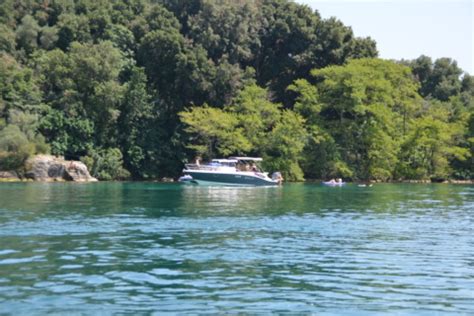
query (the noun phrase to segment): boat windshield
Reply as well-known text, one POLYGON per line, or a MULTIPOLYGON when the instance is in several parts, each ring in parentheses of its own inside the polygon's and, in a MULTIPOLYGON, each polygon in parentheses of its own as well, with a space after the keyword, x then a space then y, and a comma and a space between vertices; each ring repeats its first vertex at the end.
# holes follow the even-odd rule
POLYGON ((231 167, 235 167, 238 162, 237 160, 229 159, 213 159, 209 164, 209 165, 214 166, 220 166, 231 167))
POLYGON ((252 160, 239 160, 236 167, 240 171, 251 171, 263 173, 263 171, 259 162, 252 160))
POLYGON ((260 173, 264 173, 261 164, 262 158, 244 157, 232 157, 228 159, 212 159, 210 162, 202 164, 186 164, 186 168, 189 169, 210 170, 225 169, 229 170, 228 167, 236 171, 256 172, 260 173))

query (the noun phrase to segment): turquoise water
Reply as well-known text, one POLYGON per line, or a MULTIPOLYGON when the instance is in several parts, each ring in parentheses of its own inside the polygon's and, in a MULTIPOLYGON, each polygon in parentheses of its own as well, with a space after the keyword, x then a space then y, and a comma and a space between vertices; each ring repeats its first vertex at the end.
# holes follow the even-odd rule
POLYGON ((0 185, 0 314, 154 314, 245 314, 274 313, 355 315, 406 314, 417 315, 474 314, 474 186, 451 185, 381 184, 367 189, 351 185, 343 187, 326 187, 316 184, 293 184, 269 188, 236 188, 184 186, 178 184, 120 183, 73 184, 69 183, 6 183, 0 185))

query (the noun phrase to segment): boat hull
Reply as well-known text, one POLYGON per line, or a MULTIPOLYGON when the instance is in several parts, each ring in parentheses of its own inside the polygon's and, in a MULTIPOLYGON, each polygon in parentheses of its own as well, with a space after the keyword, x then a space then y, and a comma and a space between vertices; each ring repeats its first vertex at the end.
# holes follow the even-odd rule
POLYGON ((347 184, 344 182, 322 182, 323 185, 328 186, 343 186, 347 184))
POLYGON ((258 186, 279 185, 278 181, 273 180, 266 177, 260 176, 255 173, 228 173, 210 172, 206 172, 195 170, 184 170, 184 175, 189 175, 193 178, 192 182, 199 184, 206 185, 221 185, 244 186, 258 186))

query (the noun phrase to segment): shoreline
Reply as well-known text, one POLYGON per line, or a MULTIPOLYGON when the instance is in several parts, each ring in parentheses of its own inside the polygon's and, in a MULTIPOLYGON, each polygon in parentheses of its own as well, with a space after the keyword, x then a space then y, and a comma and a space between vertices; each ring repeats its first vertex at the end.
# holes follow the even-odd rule
MULTIPOLYGON (((87 183, 96 183, 100 182, 104 183, 111 182, 138 182, 161 183, 179 183, 178 181, 170 178, 166 178, 150 180, 124 180, 80 181, 69 181, 62 179, 40 180, 35 180, 27 178, 23 179, 19 178, 0 178, 0 183, 78 183, 82 184, 87 183)), ((450 179, 442 181, 420 180, 408 180, 386 181, 359 181, 345 182, 351 184, 368 184, 366 183, 375 184, 449 184, 474 185, 474 179, 470 180, 463 180, 450 179)), ((308 180, 297 182, 283 182, 286 183, 321 183, 325 181, 320 179, 306 179, 308 180)))
MULTIPOLYGON (((351 181, 345 182, 351 184, 474 184, 474 179, 468 180, 447 179, 442 181, 420 180, 403 180, 381 181, 351 181)), ((317 183, 323 182, 327 180, 315 179, 308 179, 302 182, 317 183)))

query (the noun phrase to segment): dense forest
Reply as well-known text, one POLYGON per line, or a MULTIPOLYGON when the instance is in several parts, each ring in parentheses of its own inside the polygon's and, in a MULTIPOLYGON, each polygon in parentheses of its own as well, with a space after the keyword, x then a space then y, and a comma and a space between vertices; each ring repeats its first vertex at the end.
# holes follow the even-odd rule
POLYGON ((434 60, 424 55, 415 60, 390 61, 379 59, 375 40, 356 37, 349 26, 334 18, 322 19, 317 10, 285 0, 224 1, 219 0, 0 0, 0 170, 16 170, 21 174, 27 157, 42 152, 85 161, 93 175, 101 179, 152 179, 179 175, 184 163, 198 155, 205 159, 231 155, 264 156, 268 171, 281 170, 287 179, 342 177, 353 180, 448 179, 474 179, 474 77, 462 71, 454 60, 447 58, 434 60))

